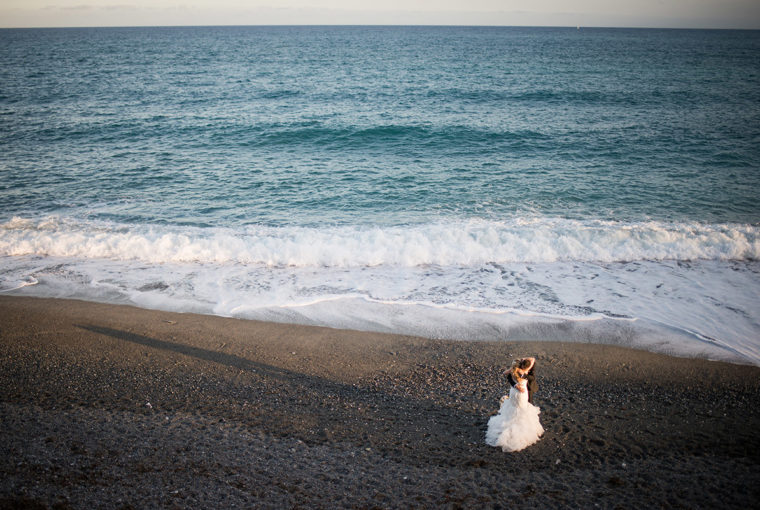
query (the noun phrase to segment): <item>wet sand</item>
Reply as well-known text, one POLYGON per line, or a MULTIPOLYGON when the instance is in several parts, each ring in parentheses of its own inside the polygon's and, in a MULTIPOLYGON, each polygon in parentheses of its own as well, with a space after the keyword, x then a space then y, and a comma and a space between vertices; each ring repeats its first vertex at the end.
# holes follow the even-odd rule
POLYGON ((459 342, 172 313, 76 301, 3 296, 0 305, 0 508, 420 508, 506 508, 517 504, 540 508, 664 508, 754 507, 760 499, 760 367, 672 357, 612 346, 557 343, 459 342), (540 442, 520 452, 507 453, 484 444, 485 425, 508 387, 502 373, 514 356, 536 355, 539 391, 535 398, 546 433, 540 442))

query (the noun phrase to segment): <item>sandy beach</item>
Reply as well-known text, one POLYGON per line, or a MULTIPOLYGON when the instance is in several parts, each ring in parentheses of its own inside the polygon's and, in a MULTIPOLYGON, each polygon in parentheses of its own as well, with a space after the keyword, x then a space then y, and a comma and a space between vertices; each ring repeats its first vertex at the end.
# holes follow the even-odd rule
POLYGON ((0 296, 0 508, 458 508, 505 508, 518 504, 536 508, 663 508, 753 507, 760 499, 760 367, 672 357, 605 345, 555 343, 457 342, 165 312, 77 301, 0 296), (508 388, 502 373, 514 356, 536 355, 539 387, 536 400, 546 432, 540 442, 519 453, 505 453, 484 443, 487 420, 508 388))

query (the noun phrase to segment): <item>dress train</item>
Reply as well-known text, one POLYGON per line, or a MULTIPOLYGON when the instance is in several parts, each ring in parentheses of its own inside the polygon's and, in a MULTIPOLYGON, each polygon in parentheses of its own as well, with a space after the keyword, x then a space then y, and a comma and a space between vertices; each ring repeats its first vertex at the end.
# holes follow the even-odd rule
MULTIPOLYGON (((499 412, 489 419, 486 435, 486 444, 501 447, 504 452, 512 452, 521 450, 537 442, 544 433, 544 429, 539 421, 540 408, 528 402, 528 391, 522 392, 513 387, 510 391, 509 398, 503 400, 499 412)), ((519 384, 525 385, 524 380, 519 384)))

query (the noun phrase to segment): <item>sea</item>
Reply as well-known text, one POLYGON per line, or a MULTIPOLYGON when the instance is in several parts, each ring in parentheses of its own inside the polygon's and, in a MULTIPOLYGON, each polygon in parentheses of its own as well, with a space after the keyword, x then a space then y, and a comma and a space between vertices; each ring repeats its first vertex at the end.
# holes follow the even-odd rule
POLYGON ((460 340, 517 341, 542 340, 614 344, 676 355, 760 365, 760 31, 494 27, 316 26, 0 29, 0 295, 82 299, 164 310, 460 340))

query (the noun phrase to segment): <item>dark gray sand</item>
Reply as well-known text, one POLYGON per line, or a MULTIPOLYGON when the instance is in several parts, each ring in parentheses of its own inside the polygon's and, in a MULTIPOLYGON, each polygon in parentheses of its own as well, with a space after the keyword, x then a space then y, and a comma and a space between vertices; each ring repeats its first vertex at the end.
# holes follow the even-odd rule
POLYGON ((659 508, 756 507, 760 498, 760 368, 667 356, 610 346, 552 343, 454 342, 153 311, 75 301, 0 297, 0 508, 442 508, 515 508, 659 508), (540 390, 536 397, 546 434, 537 444, 515 454, 483 444, 487 421, 508 389, 502 373, 513 356, 536 355, 540 390))

